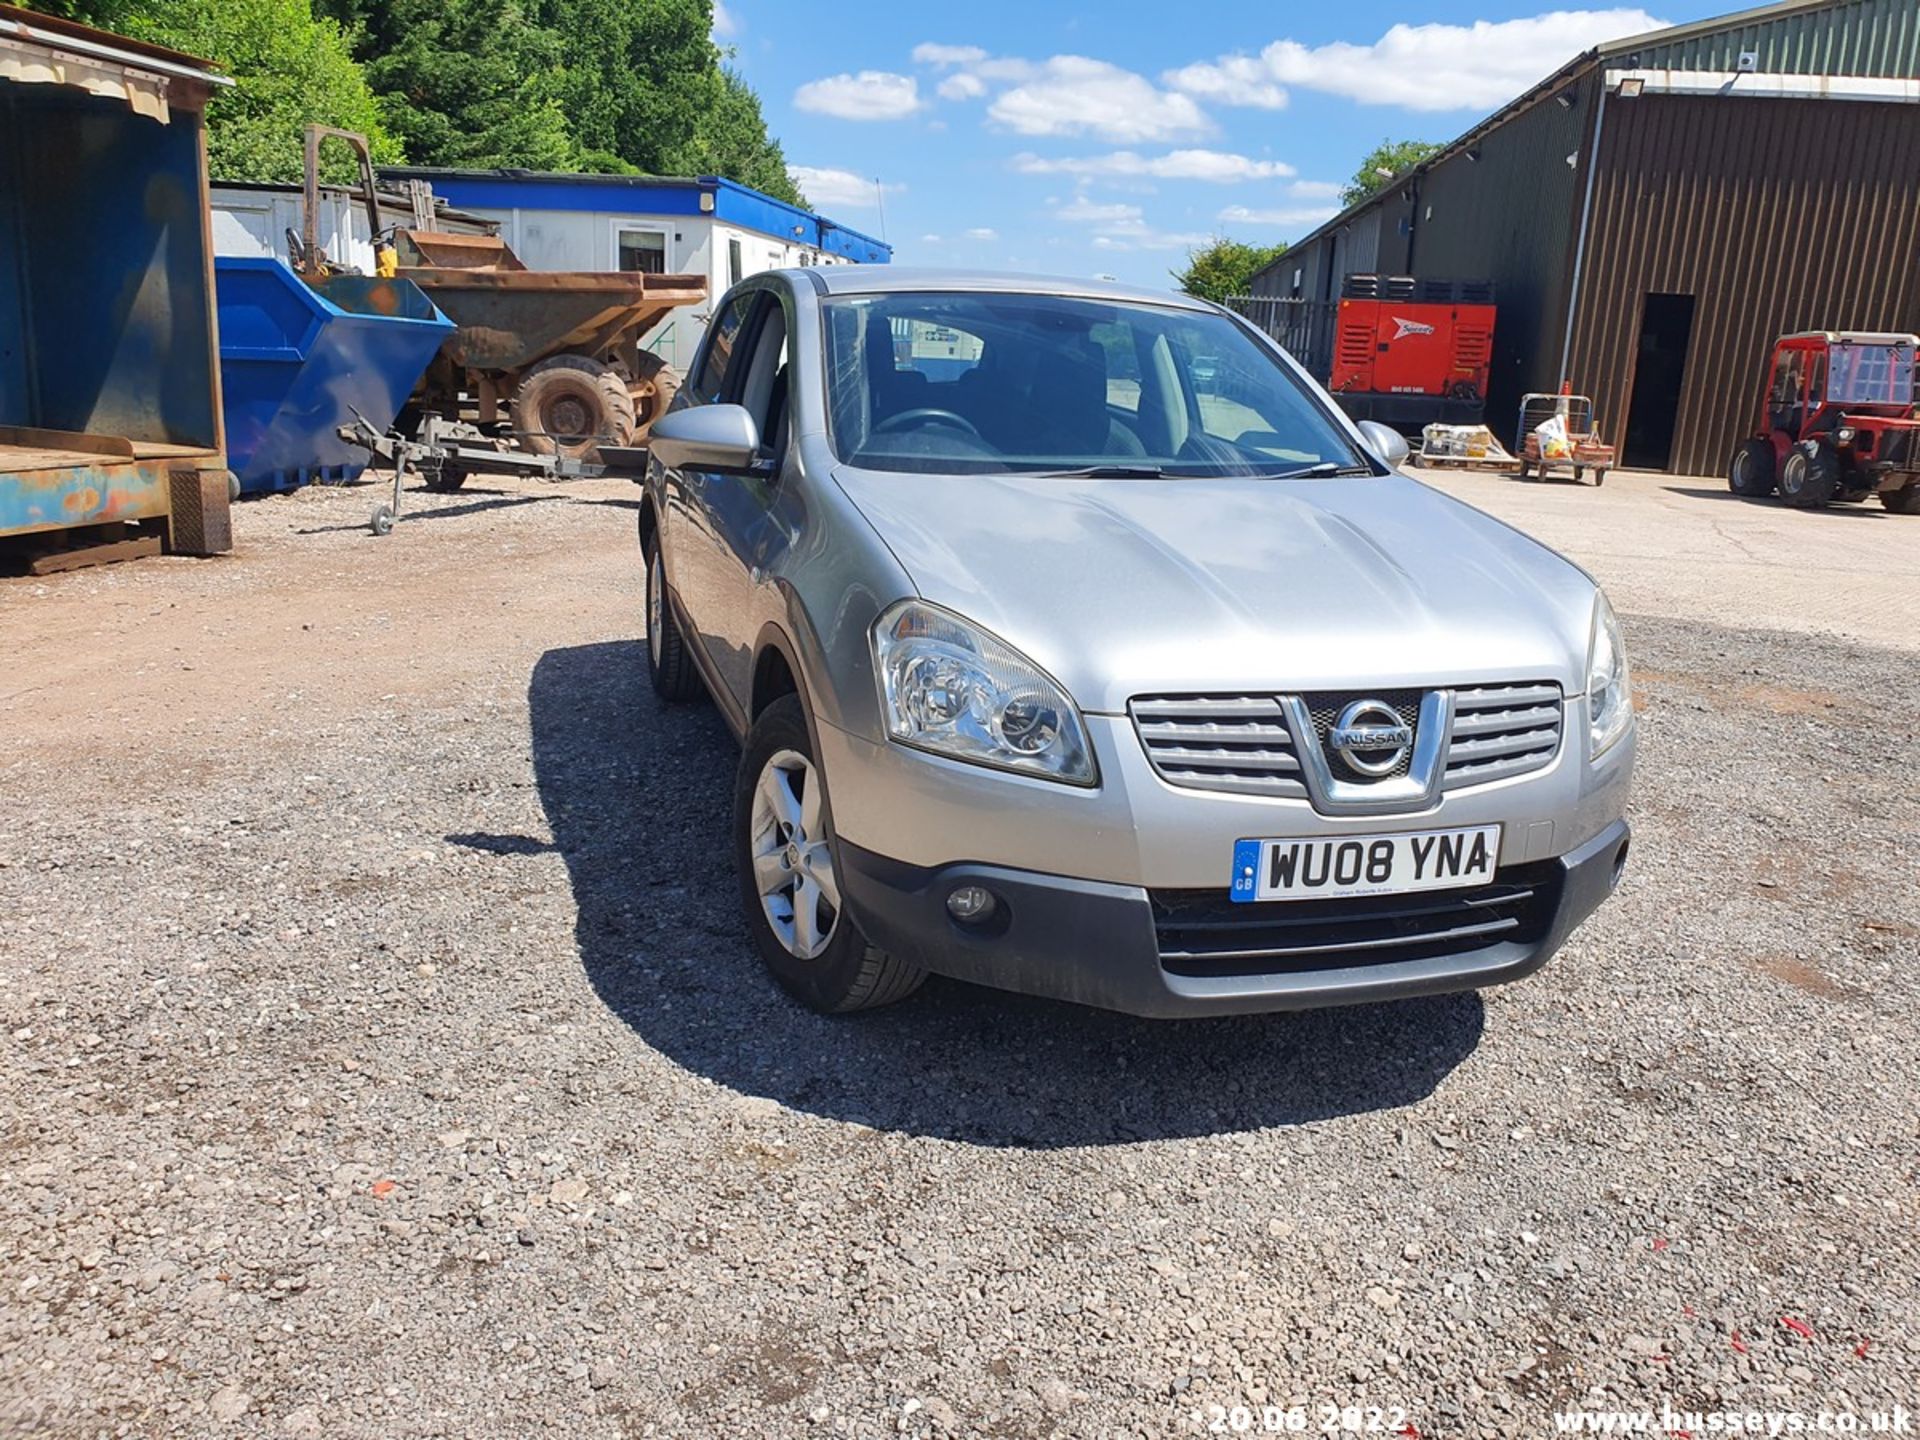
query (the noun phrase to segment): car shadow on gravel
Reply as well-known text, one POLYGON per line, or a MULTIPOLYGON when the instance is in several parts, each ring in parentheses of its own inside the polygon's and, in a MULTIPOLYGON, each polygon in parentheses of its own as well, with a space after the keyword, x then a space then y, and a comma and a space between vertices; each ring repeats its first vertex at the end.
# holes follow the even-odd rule
MULTIPOLYGON (((537 788, 556 848, 565 859, 578 912, 576 936, 584 972, 611 1012, 668 1059, 735 1091, 838 1120, 991 1146, 1057 1147, 1243 1131, 1405 1106, 1426 1096, 1475 1049, 1484 1026, 1481 999, 1472 994, 1335 1010, 1186 1022, 1148 1021, 935 979, 909 1001, 882 1011, 829 1020, 790 1002, 764 974, 739 917, 726 820, 737 747, 710 705, 661 708, 646 684, 642 644, 611 642, 549 651, 536 664, 529 695, 537 788)), ((460 835, 448 839, 496 854, 503 865, 548 848, 533 837, 460 835)))

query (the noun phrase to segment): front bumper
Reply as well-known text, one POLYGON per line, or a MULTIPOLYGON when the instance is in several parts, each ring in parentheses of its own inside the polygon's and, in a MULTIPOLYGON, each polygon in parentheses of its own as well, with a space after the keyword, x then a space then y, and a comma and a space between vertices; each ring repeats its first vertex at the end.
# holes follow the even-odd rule
POLYGON ((889 859, 842 840, 840 847, 841 888, 847 908, 871 942, 940 974, 999 988, 1155 1018, 1298 1009, 1475 989, 1519 979, 1538 969, 1611 892, 1625 863, 1630 830, 1618 819, 1568 855, 1501 869, 1493 886, 1470 892, 1435 892, 1394 901, 1296 902, 1222 908, 1224 885, 1215 898, 966 862, 925 868, 889 859), (985 886, 999 902, 987 922, 970 926, 952 920, 946 897, 963 883, 985 886), (1192 937, 1239 933, 1226 960, 1192 937))

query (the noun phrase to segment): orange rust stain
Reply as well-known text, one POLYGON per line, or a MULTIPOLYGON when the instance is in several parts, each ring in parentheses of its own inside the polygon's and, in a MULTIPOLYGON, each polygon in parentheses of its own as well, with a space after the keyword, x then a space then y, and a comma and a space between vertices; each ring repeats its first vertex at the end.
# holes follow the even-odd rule
POLYGON ((90 513, 99 506, 101 498, 100 492, 92 488, 87 488, 68 493, 63 499, 63 508, 70 513, 83 514, 90 513))

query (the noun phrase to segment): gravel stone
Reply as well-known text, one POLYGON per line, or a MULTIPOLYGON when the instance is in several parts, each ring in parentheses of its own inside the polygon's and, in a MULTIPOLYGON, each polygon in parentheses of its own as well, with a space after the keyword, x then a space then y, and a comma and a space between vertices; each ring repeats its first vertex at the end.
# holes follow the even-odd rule
MULTIPOLYGON (((1912 1409, 1920 1356, 1920 1235, 1913 1223, 1920 982, 1920 615, 1869 639, 1745 627, 1739 604, 1692 605, 1742 554, 1693 550, 1715 523, 1840 555, 1920 540, 1920 523, 1863 512, 1801 515, 1614 475, 1604 492, 1473 478, 1475 504, 1566 526, 1565 544, 1605 582, 1623 565, 1643 750, 1623 889, 1538 976, 1496 991, 1353 1009, 1164 1025, 938 982, 889 1011, 827 1020, 798 1009, 764 978, 739 919, 726 838, 734 743, 711 706, 658 707, 644 686, 632 485, 481 482, 454 496, 408 494, 393 536, 367 535, 368 489, 322 489, 237 507, 237 553, 0 582, 0 786, 0 1435, 662 1436, 1202 1434, 1209 1405, 1398 1405, 1423 1437, 1546 1435, 1565 1406, 1912 1409), (1705 577, 1662 589, 1662 565, 1705 577)), ((1831 566, 1769 569, 1767 613, 1848 590, 1831 566)))

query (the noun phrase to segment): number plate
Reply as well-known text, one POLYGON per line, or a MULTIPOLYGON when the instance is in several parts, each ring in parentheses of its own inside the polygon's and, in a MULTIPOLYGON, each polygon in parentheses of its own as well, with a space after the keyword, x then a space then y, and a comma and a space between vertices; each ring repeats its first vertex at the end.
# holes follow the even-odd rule
POLYGON ((1491 882, 1498 864, 1501 826, 1492 825, 1461 829, 1396 834, 1284 839, 1242 839, 1234 845, 1231 897, 1234 902, 1317 899, 1394 894, 1470 886, 1491 882))

